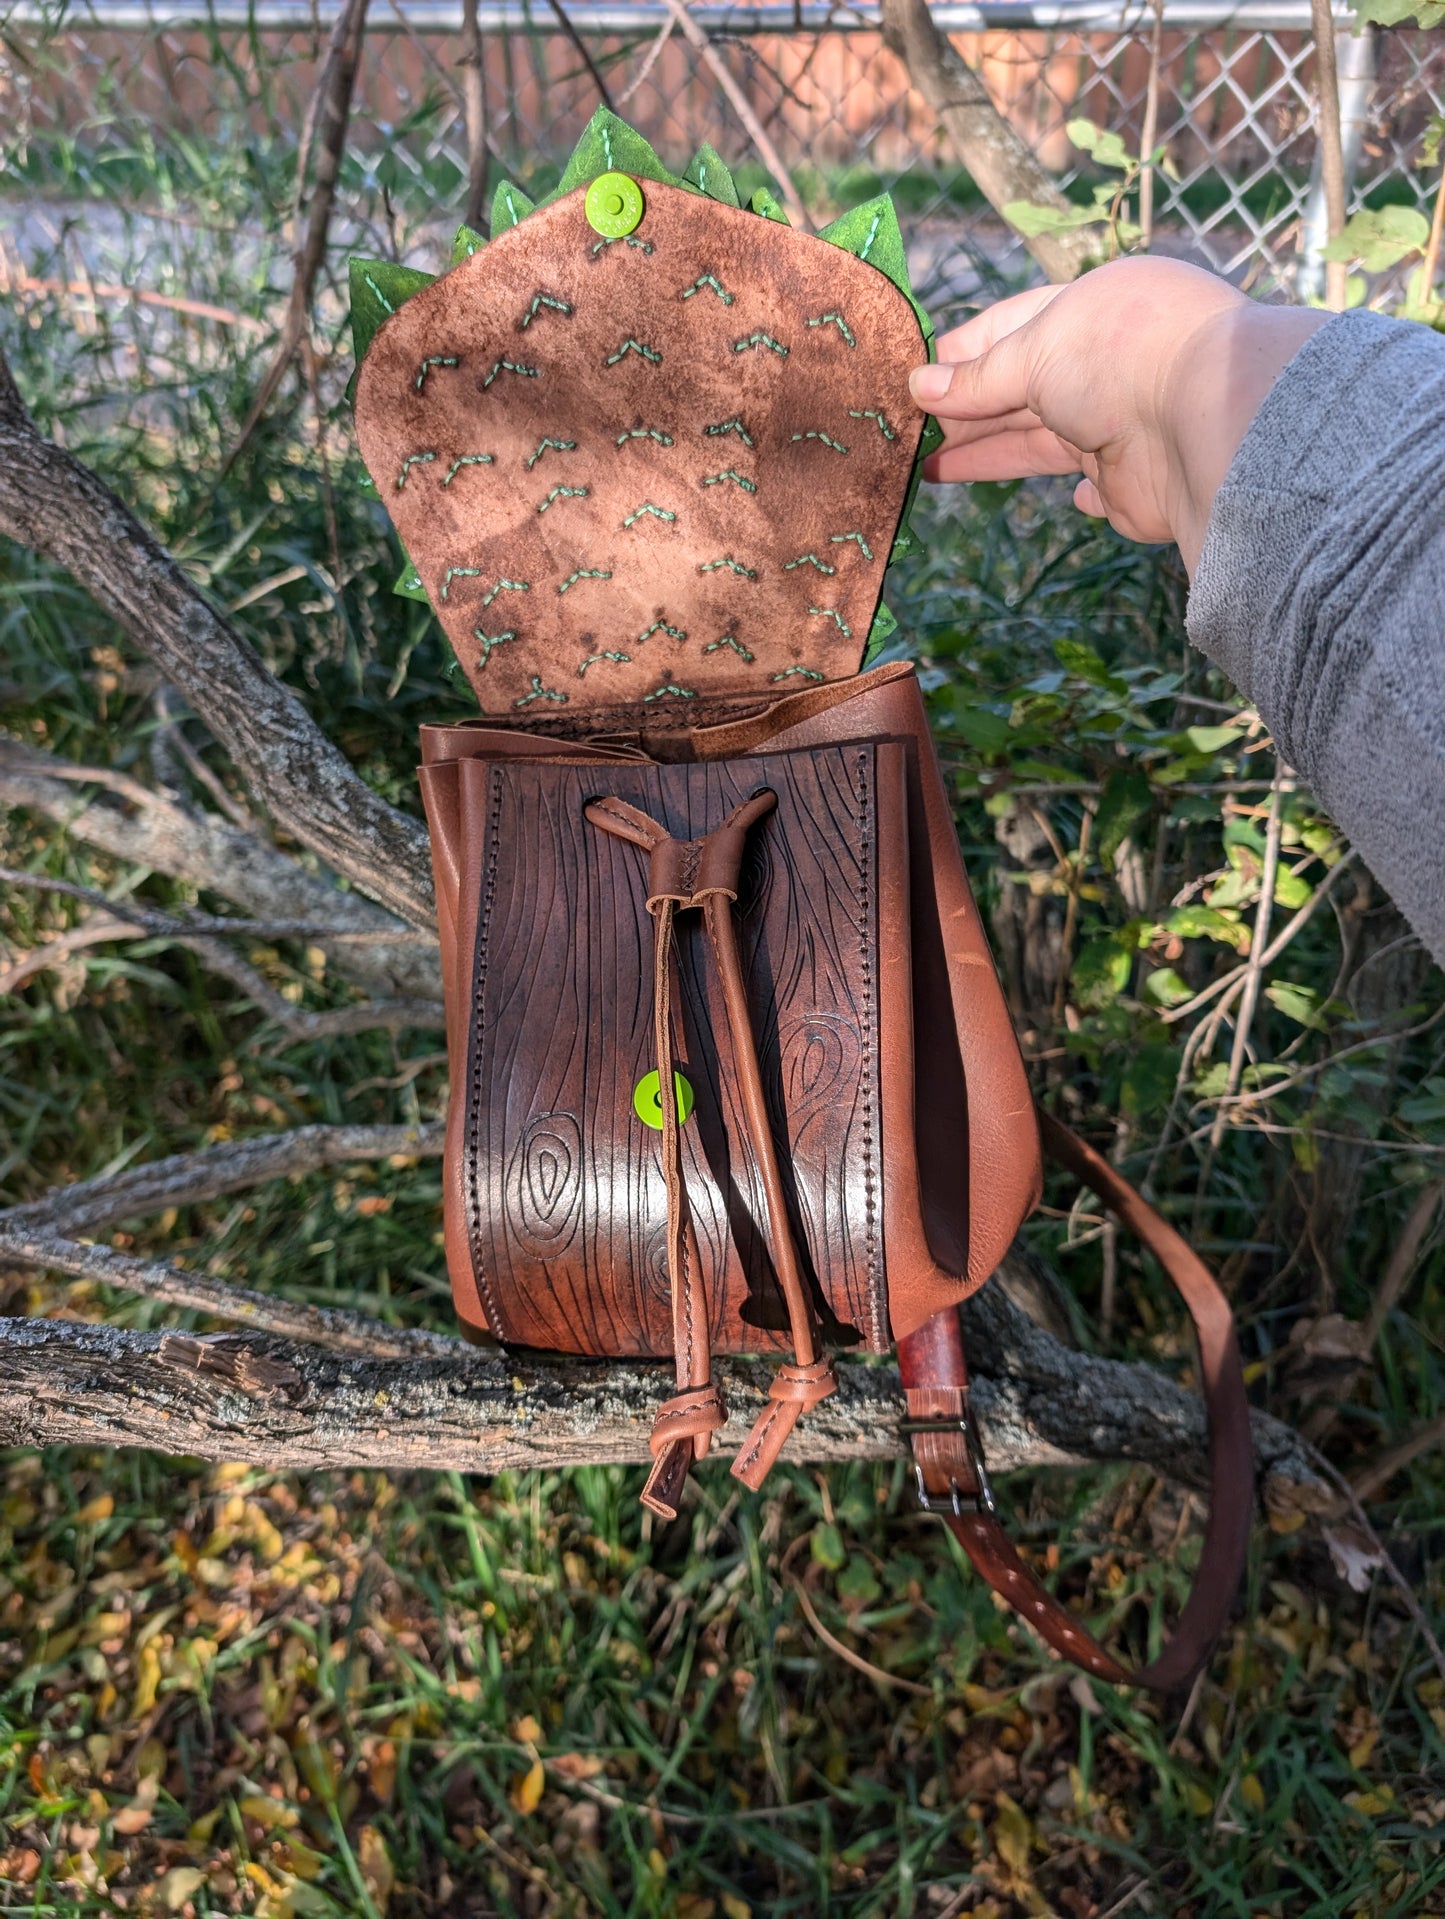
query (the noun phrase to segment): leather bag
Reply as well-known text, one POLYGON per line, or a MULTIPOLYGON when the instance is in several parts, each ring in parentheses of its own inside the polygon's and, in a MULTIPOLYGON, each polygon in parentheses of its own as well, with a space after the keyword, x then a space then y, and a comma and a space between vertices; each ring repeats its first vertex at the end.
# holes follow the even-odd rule
POLYGON ((644 1503, 666 1519, 726 1415, 711 1365, 715 1353, 777 1352, 773 1383, 731 1471, 757 1489, 800 1418, 836 1388, 836 1353, 897 1351, 917 1488, 985 1578, 1057 1650, 1097 1676, 1163 1688, 1188 1680, 1226 1619, 1244 1561, 1253 1497, 1248 1414, 1230 1310, 1205 1266, 1095 1152, 1035 1107, 959 850, 913 667, 855 669, 911 489, 922 422, 907 400, 906 369, 926 348, 908 297, 880 267, 891 207, 854 221, 857 255, 666 179, 641 181, 634 243, 598 237, 582 187, 559 196, 391 312, 364 357, 356 402, 362 451, 483 707, 482 718, 423 729, 421 778, 437 881, 451 1092, 444 1170, 446 1251, 458 1315, 471 1335, 565 1354, 670 1358, 676 1387, 656 1408, 644 1503), (987 1280, 1040 1195, 1044 1147, 1096 1193, 1162 1262, 1194 1318, 1210 1428, 1211 1508, 1197 1583, 1164 1653, 1132 1676, 1038 1581, 1001 1528, 970 1407, 958 1305, 987 1280))

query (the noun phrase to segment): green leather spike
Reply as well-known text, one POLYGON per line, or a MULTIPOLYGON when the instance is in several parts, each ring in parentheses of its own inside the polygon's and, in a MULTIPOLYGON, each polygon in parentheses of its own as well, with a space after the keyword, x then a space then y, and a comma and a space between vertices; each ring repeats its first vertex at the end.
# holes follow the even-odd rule
POLYGON ((358 368, 379 327, 411 296, 432 283, 437 276, 391 262, 353 257, 349 262, 349 275, 353 348, 358 368))
POLYGON ((741 205, 732 175, 722 158, 710 144, 704 143, 691 162, 684 177, 685 182, 710 198, 735 208, 741 205))
POLYGON ((498 185, 494 195, 491 222, 491 229, 494 236, 520 223, 522 219, 535 210, 535 203, 510 180, 503 180, 498 185))
POLYGON ((487 244, 486 237, 464 224, 458 227, 453 243, 450 262, 454 266, 471 257, 487 244))

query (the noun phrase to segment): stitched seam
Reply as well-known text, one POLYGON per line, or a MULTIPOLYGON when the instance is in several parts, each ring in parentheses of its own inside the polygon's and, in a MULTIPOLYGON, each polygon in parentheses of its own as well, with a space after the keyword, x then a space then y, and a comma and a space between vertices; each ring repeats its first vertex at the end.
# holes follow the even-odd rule
POLYGON ((756 1429, 753 1443, 735 1462, 735 1472, 748 1470, 760 1456, 773 1425, 781 1414, 781 1402, 774 1401, 768 1406, 764 1418, 756 1429))
POLYGON ((481 1199, 478 1176, 483 1047, 486 1035, 484 1000, 489 957, 489 935, 495 895, 502 788, 500 769, 494 769, 488 826, 489 846, 478 934, 473 1006, 473 1044, 468 1137, 467 1186, 470 1212, 469 1229, 474 1277, 487 1311, 490 1329, 500 1338, 506 1339, 511 1331, 501 1311, 495 1287, 483 1260, 481 1238, 481 1199))
POLYGON ((860 965, 864 987, 862 1013, 863 1039, 864 1163, 866 1270, 871 1332, 875 1348, 887 1345, 883 1329, 884 1312, 880 1294, 880 1277, 873 1141, 875 1096, 872 1033, 873 966, 869 935, 872 906, 870 859, 872 811, 867 749, 860 749, 857 760, 860 846, 860 879, 858 906, 860 965))

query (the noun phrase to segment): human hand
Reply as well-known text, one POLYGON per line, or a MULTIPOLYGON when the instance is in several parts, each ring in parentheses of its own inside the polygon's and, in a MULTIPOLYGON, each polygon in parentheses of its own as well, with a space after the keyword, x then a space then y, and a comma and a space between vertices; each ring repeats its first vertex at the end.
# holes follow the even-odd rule
POLYGON ((1073 498, 1081 511, 1104 516, 1130 539, 1178 542, 1191 573, 1198 558, 1216 491, 1274 378, 1327 314, 1253 303, 1222 279, 1178 261, 1138 258, 1110 263, 1065 286, 1038 288, 1003 301, 938 340, 938 364, 916 369, 910 378, 913 396, 945 429, 944 443, 924 465, 929 480, 962 481, 1082 472, 1073 498))

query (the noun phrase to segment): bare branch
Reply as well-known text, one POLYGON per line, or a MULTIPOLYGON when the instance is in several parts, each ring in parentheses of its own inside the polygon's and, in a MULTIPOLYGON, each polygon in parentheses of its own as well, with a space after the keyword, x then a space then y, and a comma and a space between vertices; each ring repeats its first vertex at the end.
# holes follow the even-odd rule
POLYGON ((613 111, 613 104, 608 87, 587 45, 560 0, 548 0, 551 8, 563 30, 584 63, 602 103, 609 111, 613 111))
POLYGON ((707 65, 741 122, 764 164, 777 180, 783 200, 794 223, 806 231, 812 231, 812 222, 787 169, 746 95, 717 51, 707 33, 691 14, 683 0, 666 0, 666 4, 686 39, 707 65))
POLYGON ((489 166, 487 143, 484 43, 478 20, 478 0, 462 0, 462 52, 457 62, 461 75, 461 93, 468 154, 468 185, 464 222, 475 231, 481 231, 485 216, 489 166))
POLYGON ((0 1262, 63 1273, 167 1304, 337 1351, 410 1361, 451 1352, 459 1342, 433 1333, 394 1328, 364 1315, 341 1309, 306 1305, 234 1285, 168 1262, 149 1261, 40 1230, 7 1224, 0 1218, 0 1262))
MULTIPOLYGON (((885 43, 902 63, 910 79, 953 142, 959 157, 990 204, 999 212, 1010 202, 1022 201, 1067 212, 1070 204, 1011 123, 997 111, 984 84, 933 20, 926 0, 881 0, 885 43)), ((1094 255, 1098 242, 1084 230, 1026 238, 1023 244, 1053 282, 1072 281, 1094 255)))
POLYGON ((412 931, 356 892, 344 892, 252 834, 108 769, 83 767, 0 736, 0 805, 33 810, 64 830, 69 839, 93 846, 116 858, 200 886, 270 919, 313 920, 350 931, 393 932, 401 938, 370 950, 344 948, 335 955, 337 970, 345 977, 380 994, 437 998, 441 989, 439 964, 433 947, 405 950, 412 931), (83 797, 72 789, 80 784, 97 785, 123 795, 132 805, 117 805, 107 797, 83 797))
MULTIPOLYGON (((225 460, 219 478, 224 479, 253 434, 308 331, 316 281, 325 256, 336 184, 345 148, 355 77, 361 54, 369 0, 347 0, 334 27, 325 62, 308 113, 308 131, 319 123, 318 155, 304 240, 293 257, 293 284, 280 340, 259 386, 238 439, 225 460)), ((308 160, 311 140, 306 138, 298 156, 298 190, 308 160)))
MULTIPOLYGON (((451 1343, 399 1363, 306 1348, 249 1333, 221 1342, 56 1321, 0 1320, 0 1444, 121 1444, 292 1469, 364 1467, 479 1472, 646 1460, 650 1415, 661 1368, 633 1362, 598 1364, 451 1343)), ((991 1376, 993 1342, 1017 1328, 1005 1302, 988 1327, 969 1310, 969 1342, 991 1355, 972 1391, 991 1466, 996 1472, 1132 1459, 1197 1487, 1202 1475, 1202 1414, 1198 1401, 1150 1369, 1069 1353, 1039 1330, 1026 1331, 1008 1377, 991 1376)), ((894 1368, 840 1364, 839 1390, 802 1421, 784 1456, 796 1461, 894 1458, 905 1450, 896 1428, 903 1400, 894 1368)), ((1323 1510, 1334 1498, 1289 1427, 1256 1413, 1252 1429, 1267 1502, 1275 1513, 1323 1510)), ((724 1455, 741 1445, 773 1372, 772 1362, 728 1359, 716 1367, 732 1413, 719 1442, 724 1455)))
POLYGON ((363 782, 294 696, 271 675, 243 637, 214 610, 156 539, 82 462, 39 435, 22 407, 8 368, 0 364, 0 533, 66 568, 108 611, 186 700, 227 752, 277 823, 363 891, 420 927, 434 923, 426 835, 421 824, 390 807, 363 782))
POLYGON ((195 1205, 283 1177, 294 1177, 331 1165, 404 1156, 419 1158, 439 1156, 443 1148, 444 1121, 420 1126, 315 1125, 222 1142, 194 1152, 173 1155, 109 1176, 58 1188, 42 1198, 0 1211, 0 1227, 73 1236, 90 1233, 176 1207, 195 1205))

